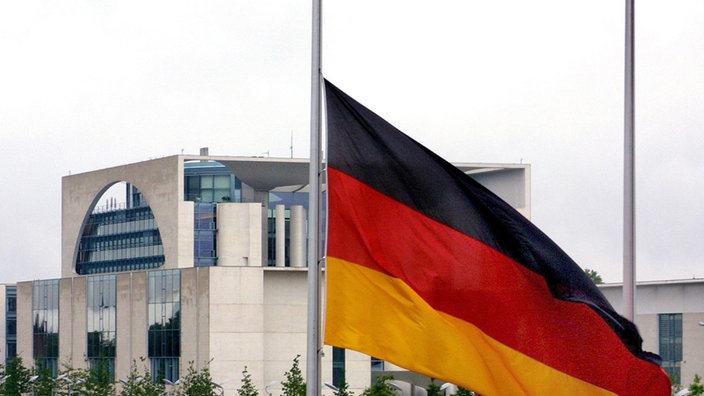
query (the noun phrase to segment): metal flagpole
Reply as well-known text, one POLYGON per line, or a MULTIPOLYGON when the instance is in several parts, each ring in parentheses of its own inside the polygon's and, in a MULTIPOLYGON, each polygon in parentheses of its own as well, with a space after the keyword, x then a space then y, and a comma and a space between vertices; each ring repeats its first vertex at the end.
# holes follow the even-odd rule
POLYGON ((321 142, 322 138, 321 115, 322 106, 321 97, 321 0, 313 0, 312 15, 311 105, 311 118, 309 180, 310 189, 309 196, 308 233, 308 303, 306 375, 307 396, 318 396, 321 392, 320 365, 321 359, 320 322, 321 311, 320 280, 320 266, 321 250, 320 246, 321 182, 321 142))
POLYGON ((625 63, 625 95, 624 150, 624 239, 623 286, 624 316, 632 322, 635 318, 635 295, 636 289, 635 278, 635 171, 634 128, 634 0, 626 0, 625 63))

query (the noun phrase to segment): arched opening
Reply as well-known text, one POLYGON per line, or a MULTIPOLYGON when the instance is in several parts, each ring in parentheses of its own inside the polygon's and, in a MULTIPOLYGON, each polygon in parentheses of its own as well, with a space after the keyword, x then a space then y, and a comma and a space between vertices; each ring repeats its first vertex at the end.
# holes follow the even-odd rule
POLYGON ((76 256, 75 271, 81 275, 151 269, 160 267, 165 263, 164 251, 157 223, 151 209, 137 187, 125 182, 117 182, 107 188, 94 202, 93 208, 83 226, 76 256))

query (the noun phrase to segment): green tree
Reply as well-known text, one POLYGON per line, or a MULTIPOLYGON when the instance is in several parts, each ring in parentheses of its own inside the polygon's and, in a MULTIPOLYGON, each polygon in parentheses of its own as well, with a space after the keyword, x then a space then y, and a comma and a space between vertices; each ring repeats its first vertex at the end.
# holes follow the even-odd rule
POLYGON ((35 367, 32 371, 32 377, 35 381, 31 381, 30 388, 32 388, 33 395, 38 396, 53 396, 54 394, 55 383, 50 370, 47 368, 35 367))
POLYGON ((461 387, 458 387, 458 390, 455 394, 454 392, 454 396, 474 396, 478 395, 474 392, 461 387))
POLYGON ((0 370, 0 376, 5 377, 5 381, 0 387, 0 391, 2 395, 17 396, 31 391, 30 383, 31 371, 23 365, 22 358, 18 356, 10 360, 7 365, 0 370))
POLYGON ((115 394, 115 390, 113 380, 113 376, 109 366, 104 361, 99 361, 88 369, 85 369, 85 375, 84 373, 85 383, 84 387, 88 395, 97 396, 110 396, 115 394))
POLYGON ((337 391, 334 392, 335 396, 354 396, 354 394, 350 391, 349 390, 349 385, 344 377, 341 380, 340 384, 338 387, 337 391))
POLYGON ((284 373, 286 380, 282 381, 282 392, 284 396, 306 396, 306 384, 303 378, 302 373, 299 367, 299 363, 300 355, 297 355, 293 360, 293 364, 291 370, 284 373))
POLYGON ((369 387, 364 390, 361 396, 395 396, 395 392, 393 388, 389 385, 388 381, 394 378, 391 376, 382 376, 377 378, 376 382, 369 387))
POLYGON ((441 396, 441 388, 440 386, 436 384, 434 379, 431 379, 431 381, 427 388, 427 396, 441 396))
POLYGON ((68 363, 64 363, 56 378, 54 379, 55 383, 54 387, 57 395, 60 394, 71 395, 75 394, 84 395, 89 394, 85 386, 89 379, 89 369, 77 369, 73 367, 68 363))
POLYGON ((584 270, 588 277, 592 280, 594 284, 598 285, 603 283, 603 281, 601 277, 597 272, 597 271, 587 268, 584 269, 584 270))
POLYGON ((688 389, 689 391, 688 396, 693 396, 704 395, 704 386, 701 382, 701 377, 697 374, 695 374, 693 382, 689 385, 688 389))
POLYGON ((241 387, 237 390, 238 396, 258 396, 259 394, 257 390, 254 385, 250 375, 247 370, 247 366, 245 366, 242 374, 243 376, 241 382, 241 387))
POLYGON ((165 385, 160 382, 155 382, 147 368, 146 369, 145 358, 139 358, 143 366, 142 372, 140 373, 137 367, 137 362, 133 361, 131 366, 130 373, 126 380, 121 380, 122 386, 120 396, 159 396, 165 394, 165 385))
POLYGON ((188 373, 181 381, 181 389, 180 394, 186 396, 217 396, 212 378, 209 371, 209 362, 205 364, 203 368, 197 371, 193 366, 192 360, 189 364, 188 373))

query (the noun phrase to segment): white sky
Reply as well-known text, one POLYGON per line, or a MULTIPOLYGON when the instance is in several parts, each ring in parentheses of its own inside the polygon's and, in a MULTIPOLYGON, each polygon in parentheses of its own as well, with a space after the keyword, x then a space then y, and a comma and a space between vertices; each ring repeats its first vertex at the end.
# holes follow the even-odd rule
MULTIPOLYGON (((263 155, 289 157, 292 135, 294 157, 308 156, 310 98, 310 1, 249 1, 0 1, 0 132, 2 227, 0 234, 0 283, 60 276, 61 176, 184 152, 194 154, 207 145, 213 155, 263 155)), ((553 0, 487 2, 467 1, 323 1, 323 71, 328 79, 402 130, 450 161, 531 163, 533 221, 582 266, 595 269, 609 282, 622 280, 622 215, 624 2, 601 0, 568 2, 553 0)), ((703 237, 704 151, 704 2, 700 0, 636 1, 637 268, 638 280, 704 277, 701 249, 703 237)))

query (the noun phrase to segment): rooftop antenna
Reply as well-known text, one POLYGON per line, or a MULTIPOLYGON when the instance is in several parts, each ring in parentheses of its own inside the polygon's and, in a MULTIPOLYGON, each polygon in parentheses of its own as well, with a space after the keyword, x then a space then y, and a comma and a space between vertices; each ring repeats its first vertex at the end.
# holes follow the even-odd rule
POLYGON ((290 145, 290 158, 293 158, 293 130, 291 130, 290 145))

